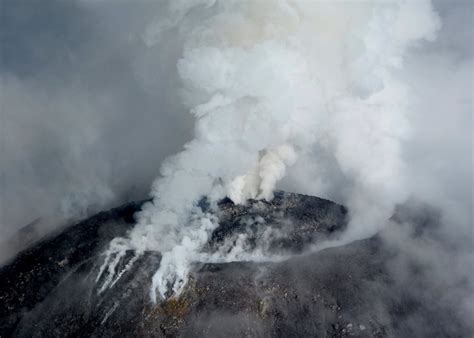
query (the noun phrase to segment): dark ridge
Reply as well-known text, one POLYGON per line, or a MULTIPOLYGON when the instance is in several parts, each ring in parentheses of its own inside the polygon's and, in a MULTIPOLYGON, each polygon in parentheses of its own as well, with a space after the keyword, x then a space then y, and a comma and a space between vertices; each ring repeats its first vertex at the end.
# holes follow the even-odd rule
POLYGON ((118 236, 123 236, 134 221, 133 216, 140 208, 142 202, 133 202, 106 212, 102 212, 84 221, 78 223, 68 228, 56 236, 47 238, 30 248, 22 252, 0 269, 0 298, 4 305, 0 307, 0 332, 6 327, 13 325, 20 319, 22 314, 44 300, 66 274, 80 266, 99 253, 107 242, 118 236))

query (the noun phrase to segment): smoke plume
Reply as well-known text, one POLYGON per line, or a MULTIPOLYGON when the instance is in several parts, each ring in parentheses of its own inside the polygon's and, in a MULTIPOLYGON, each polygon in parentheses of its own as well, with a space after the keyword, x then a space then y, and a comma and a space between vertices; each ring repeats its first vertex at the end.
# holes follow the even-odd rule
MULTIPOLYGON (((395 70, 401 68, 406 50, 422 40, 433 40, 441 24, 429 1, 353 5, 304 2, 245 2, 190 1, 170 3, 167 9, 167 20, 148 27, 145 37, 147 45, 159 44, 167 30, 178 27, 178 38, 183 46, 183 55, 177 62, 177 68, 182 84, 182 98, 195 118, 195 138, 185 145, 185 150, 166 161, 152 189, 153 200, 139 213, 137 225, 130 235, 130 248, 142 252, 148 250, 160 251, 163 256, 160 267, 153 278, 152 299, 156 298, 155 289, 163 299, 170 294, 178 295, 186 283, 190 265, 206 244, 211 233, 218 225, 216 220, 201 211, 198 202, 206 196, 211 204, 228 195, 235 203, 244 203, 249 199, 271 199, 276 183, 283 178, 288 168, 298 164, 298 157, 309 153, 316 146, 331 154, 340 171, 352 184, 347 199, 351 220, 346 238, 352 240, 373 235, 390 218, 396 204, 404 201, 408 195, 400 143, 410 135, 408 117, 411 107, 411 97, 403 81, 393 74, 395 70)), ((116 251, 112 245, 108 253, 116 251)))

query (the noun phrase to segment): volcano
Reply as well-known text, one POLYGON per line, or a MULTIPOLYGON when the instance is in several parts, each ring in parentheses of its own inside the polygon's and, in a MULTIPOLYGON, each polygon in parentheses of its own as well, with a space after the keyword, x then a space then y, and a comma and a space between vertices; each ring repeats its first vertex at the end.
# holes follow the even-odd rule
MULTIPOLYGON (((280 235, 267 241, 268 252, 285 253, 287 260, 252 262, 194 263, 189 281, 180 295, 153 303, 149 296, 151 277, 160 265, 160 252, 146 252, 112 285, 106 284, 100 270, 108 243, 117 236, 123 236, 135 225, 134 215, 145 201, 127 204, 98 214, 52 235, 19 254, 0 269, 0 337, 93 336, 206 336, 210 337, 235 336, 327 337, 444 336, 468 336, 471 329, 455 311, 450 311, 432 288, 422 288, 423 282, 429 277, 415 261, 411 262, 408 278, 401 281, 391 267, 399 249, 384 244, 383 231, 373 237, 341 246, 315 251, 308 249, 320 242, 337 238, 346 229, 348 213, 345 207, 324 199, 278 191, 270 202, 251 200, 245 205, 236 205, 227 199, 220 201, 217 213, 219 226, 212 235, 205 250, 221 247, 227 241, 233 242, 241 234, 245 234, 250 246, 258 244, 264 231, 269 227, 276 229, 280 235)), ((436 219, 400 207, 390 227, 410 223, 422 233, 435 226, 436 219)), ((128 251, 121 263, 122 267, 130 261, 133 253, 128 251)))

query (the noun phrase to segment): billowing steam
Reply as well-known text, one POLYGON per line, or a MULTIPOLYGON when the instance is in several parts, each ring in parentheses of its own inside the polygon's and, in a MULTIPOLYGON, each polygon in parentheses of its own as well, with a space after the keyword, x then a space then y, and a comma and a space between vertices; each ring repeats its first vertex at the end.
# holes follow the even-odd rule
POLYGON ((424 39, 433 40, 440 25, 429 1, 415 1, 351 3, 303 1, 171 1, 167 7, 166 18, 147 28, 144 38, 148 46, 159 45, 167 32, 174 29, 184 50, 176 65, 182 84, 182 99, 195 117, 195 138, 184 146, 184 150, 166 161, 152 189, 153 202, 147 204, 139 214, 137 225, 127 238, 113 241, 107 253, 106 263, 112 274, 125 249, 133 249, 139 254, 150 249, 163 253, 160 267, 154 276, 151 296, 153 300, 179 294, 186 283, 192 261, 205 258, 201 251, 219 222, 199 205, 205 196, 211 207, 225 195, 237 203, 245 203, 248 198, 271 199, 275 185, 300 158, 307 158, 316 147, 329 155, 350 184, 347 200, 352 220, 345 240, 365 237, 374 234, 392 214, 395 204, 404 201, 410 192, 405 181, 404 162, 401 155, 401 144, 410 134, 409 119, 411 100, 409 90, 395 74, 402 67, 405 50, 424 39))

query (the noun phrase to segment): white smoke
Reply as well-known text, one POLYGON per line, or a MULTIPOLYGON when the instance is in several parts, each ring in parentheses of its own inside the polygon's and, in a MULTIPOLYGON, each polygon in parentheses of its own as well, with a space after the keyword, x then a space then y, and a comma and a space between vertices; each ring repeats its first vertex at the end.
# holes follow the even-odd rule
MULTIPOLYGON (((395 69, 402 68, 405 50, 423 39, 433 39, 440 23, 428 1, 364 2, 263 1, 171 1, 167 7, 166 18, 147 29, 144 38, 148 46, 159 45, 163 34, 178 27, 176 39, 183 45, 183 54, 176 64, 182 83, 182 98, 195 118, 195 136, 182 152, 167 160, 152 188, 153 202, 147 204, 139 214, 137 224, 127 239, 127 247, 140 253, 149 250, 162 252, 160 268, 153 277, 151 296, 156 301, 156 290, 163 299, 172 294, 179 295, 184 285, 192 262, 197 260, 212 231, 218 226, 218 220, 202 211, 197 202, 206 196, 211 205, 226 195, 236 203, 245 203, 248 198, 271 199, 273 190, 290 165, 298 166, 298 157, 306 158, 316 146, 331 155, 339 170, 351 183, 348 200, 351 218, 347 239, 361 238, 374 234, 391 215, 395 204, 404 200, 409 192, 405 182, 401 143, 411 134, 408 119, 411 107, 410 91, 394 74, 395 69)), ((241 246, 235 250, 226 250, 235 260, 242 256, 241 246)), ((118 246, 111 245, 108 254, 124 250, 122 240, 118 246)))
POLYGON ((286 167, 295 163, 296 155, 294 148, 289 144, 284 144, 277 148, 265 150, 263 155, 259 159, 257 165, 248 173, 237 177, 232 180, 228 186, 227 195, 234 203, 239 204, 245 203, 249 199, 260 199, 271 200, 273 196, 273 191, 276 184, 285 174, 286 167))

